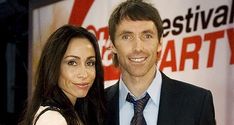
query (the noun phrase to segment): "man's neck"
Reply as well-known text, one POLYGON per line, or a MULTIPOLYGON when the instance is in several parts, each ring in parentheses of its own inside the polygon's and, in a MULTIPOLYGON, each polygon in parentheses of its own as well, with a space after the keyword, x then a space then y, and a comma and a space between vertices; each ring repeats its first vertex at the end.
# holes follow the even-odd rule
POLYGON ((157 69, 156 71, 156 66, 152 68, 151 69, 146 75, 144 75, 139 77, 131 76, 130 74, 126 73, 124 73, 122 74, 123 80, 125 84, 131 93, 136 97, 140 97, 148 88, 151 84, 155 76, 157 69))

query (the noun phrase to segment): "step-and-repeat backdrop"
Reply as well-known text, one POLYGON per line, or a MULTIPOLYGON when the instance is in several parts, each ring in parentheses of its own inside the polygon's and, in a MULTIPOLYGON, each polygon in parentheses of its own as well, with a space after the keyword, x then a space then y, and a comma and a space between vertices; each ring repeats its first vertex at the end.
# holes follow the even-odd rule
MULTIPOLYGON (((217 121, 217 125, 234 125, 234 4, 233 0, 172 0, 147 0, 151 3, 158 9, 162 17, 164 29, 163 40, 163 50, 161 60, 158 65, 158 66, 164 73, 173 78, 188 82, 201 87, 211 90, 213 95, 216 117, 217 121)), ((112 65, 111 52, 108 48, 110 44, 107 27, 109 16, 113 9, 121 1, 113 0, 66 0, 43 6, 32 9, 31 22, 32 31, 30 49, 31 50, 29 64, 30 62, 31 71, 29 81, 33 81, 33 75, 37 66, 41 51, 46 40, 53 31, 64 24, 74 24, 85 27, 95 34, 98 40, 100 46, 100 50, 105 71, 105 87, 109 86, 115 83, 119 77, 119 71, 112 65)), ((30 85, 31 90, 33 90, 33 85, 30 85)))

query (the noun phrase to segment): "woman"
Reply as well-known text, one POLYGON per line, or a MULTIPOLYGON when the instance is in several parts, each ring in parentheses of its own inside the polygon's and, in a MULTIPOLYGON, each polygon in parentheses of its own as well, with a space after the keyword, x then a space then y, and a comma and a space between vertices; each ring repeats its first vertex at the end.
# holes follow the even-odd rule
POLYGON ((40 59, 36 75, 36 87, 32 99, 29 104, 23 119, 19 124, 28 125, 99 125, 103 124, 104 105, 103 101, 104 97, 104 78, 99 47, 96 38, 92 34, 82 27, 77 27, 70 25, 65 25, 56 30, 49 38, 43 49, 40 59))

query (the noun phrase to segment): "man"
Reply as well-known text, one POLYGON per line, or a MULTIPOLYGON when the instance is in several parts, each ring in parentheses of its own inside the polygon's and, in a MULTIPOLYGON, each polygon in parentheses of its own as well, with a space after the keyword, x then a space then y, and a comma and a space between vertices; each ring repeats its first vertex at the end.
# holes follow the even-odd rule
POLYGON ((113 59, 114 64, 120 68, 121 73, 120 80, 114 85, 106 89, 107 110, 108 110, 106 125, 156 125, 215 125, 215 116, 211 91, 186 83, 171 79, 157 69, 157 65, 162 47, 162 36, 163 30, 161 18, 156 8, 154 8, 151 4, 138 0, 128 0, 130 1, 123 2, 114 10, 109 19, 109 32, 112 43, 113 59))

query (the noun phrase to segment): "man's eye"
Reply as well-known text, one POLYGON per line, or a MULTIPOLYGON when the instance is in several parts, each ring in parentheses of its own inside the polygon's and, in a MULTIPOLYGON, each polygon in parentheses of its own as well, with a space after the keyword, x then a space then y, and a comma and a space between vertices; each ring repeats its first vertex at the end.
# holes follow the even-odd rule
POLYGON ((134 38, 130 35, 123 35, 122 38, 124 40, 132 40, 134 38))
POLYGON ((150 39, 154 37, 150 34, 146 34, 142 37, 145 39, 150 39))
POLYGON ((68 65, 71 65, 74 66, 78 64, 74 61, 70 61, 69 60, 68 65))

